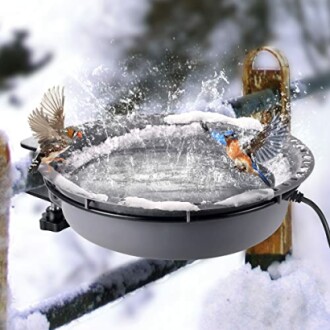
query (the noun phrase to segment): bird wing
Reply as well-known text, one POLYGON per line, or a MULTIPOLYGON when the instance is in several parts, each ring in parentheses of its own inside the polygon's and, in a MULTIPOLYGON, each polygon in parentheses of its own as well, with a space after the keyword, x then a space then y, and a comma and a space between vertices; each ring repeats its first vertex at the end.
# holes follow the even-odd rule
POLYGON ((48 143, 50 143, 54 141, 58 141, 62 138, 61 137, 58 131, 52 127, 51 127, 47 114, 44 113, 43 109, 40 109, 36 108, 31 114, 28 119, 29 124, 34 136, 38 139, 39 144, 48 143))
POLYGON ((251 140, 242 147, 245 152, 249 155, 253 155, 257 162, 263 162, 267 161, 271 159, 281 152, 284 143, 289 135, 288 122, 287 120, 282 120, 280 115, 275 115, 270 123, 251 140))
POLYGON ((64 129, 64 103, 65 99, 64 94, 64 88, 58 86, 50 89, 44 94, 41 102, 40 106, 45 112, 48 118, 49 124, 52 128, 59 131, 64 129))

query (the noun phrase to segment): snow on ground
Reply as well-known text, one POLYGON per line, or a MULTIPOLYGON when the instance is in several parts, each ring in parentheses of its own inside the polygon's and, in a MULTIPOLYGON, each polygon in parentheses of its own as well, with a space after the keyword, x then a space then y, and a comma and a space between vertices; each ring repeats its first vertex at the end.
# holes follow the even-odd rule
POLYGON ((330 324, 330 311, 326 309, 325 298, 326 291, 316 277, 302 261, 289 258, 286 262, 279 265, 273 265, 270 274, 262 271, 258 268, 251 270, 251 266, 247 264, 234 271, 226 279, 218 281, 211 290, 212 294, 207 298, 203 307, 203 317, 200 321, 200 330, 218 329, 225 330, 235 329, 240 330, 251 329, 255 330, 274 329, 328 329, 330 324), (271 276, 276 277, 274 281, 271 276))

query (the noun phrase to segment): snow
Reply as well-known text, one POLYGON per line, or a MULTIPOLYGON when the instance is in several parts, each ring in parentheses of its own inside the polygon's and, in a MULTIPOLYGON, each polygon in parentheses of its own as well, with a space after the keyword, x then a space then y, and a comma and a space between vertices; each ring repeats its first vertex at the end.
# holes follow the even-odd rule
POLYGON ((244 258, 243 253, 237 253, 230 256, 197 261, 137 291, 127 295, 122 299, 114 303, 109 304, 97 310, 93 313, 86 315, 67 326, 59 328, 62 330, 66 329, 75 330, 86 330, 93 329, 97 324, 102 329, 138 330, 155 329, 160 330, 171 329, 198 330, 198 325, 201 319, 205 297, 210 291, 215 283, 224 278, 228 277, 232 271, 242 266, 244 258))
POLYGON ((259 268, 253 269, 247 264, 236 270, 227 278, 215 284, 204 304, 202 313, 203 317, 199 325, 199 330, 218 329, 228 330, 233 329, 241 330, 250 329, 258 330, 269 329, 328 329, 330 324, 330 313, 327 309, 324 297, 325 292, 314 276, 302 261, 289 258, 286 262, 272 266, 270 273, 264 272, 259 268), (272 276, 276 276, 276 280, 272 280, 272 276))
POLYGON ((130 207, 134 207, 148 209, 155 209, 171 211, 197 211, 200 209, 195 205, 193 204, 188 202, 172 201, 167 201, 157 202, 145 199, 146 198, 132 197, 125 197, 124 201, 123 201, 118 204, 124 205, 130 207))
POLYGON ((34 313, 29 315, 25 318, 17 317, 12 320, 10 325, 10 329, 15 330, 48 330, 49 328, 49 323, 47 320, 45 316, 37 312, 34 313))
POLYGON ((327 304, 327 290, 325 285, 328 280, 327 273, 312 262, 289 257, 281 264, 275 263, 271 268, 269 273, 263 272, 258 268, 252 270, 250 265, 243 265, 243 254, 239 253, 234 255, 195 262, 187 267, 132 294, 128 295, 116 303, 109 304, 61 329, 80 330, 91 329, 97 324, 109 328, 117 328, 121 330, 170 329, 207 330, 228 329, 261 329, 308 329, 323 330, 329 328, 330 320, 330 313, 327 304))
MULTIPOLYGON (((244 129, 253 129, 258 131, 262 130, 262 124, 258 120, 251 118, 246 117, 236 118, 232 118, 224 115, 220 113, 207 112, 197 111, 192 111, 178 114, 169 115, 164 118, 164 121, 169 124, 185 124, 193 122, 200 122, 223 123, 232 125, 240 127, 244 129)), ((221 111, 221 108, 218 110, 221 111)))
POLYGON ((48 179, 56 186, 61 189, 61 188, 66 191, 79 196, 85 197, 85 198, 97 201, 106 202, 108 198, 106 195, 102 194, 96 194, 85 190, 68 180, 63 176, 56 172, 56 171, 49 169, 47 165, 41 165, 39 168, 40 173, 42 173, 44 177, 48 179))
POLYGON ((23 157, 18 161, 16 161, 14 166, 12 166, 13 170, 12 169, 13 177, 13 185, 15 189, 14 193, 24 191, 26 184, 28 169, 31 163, 32 158, 30 156, 27 156, 23 157))
POLYGON ((256 189, 254 190, 250 190, 245 192, 228 198, 222 201, 216 202, 215 205, 229 206, 233 206, 238 207, 245 204, 249 203, 253 203, 272 199, 274 196, 274 190, 272 189, 256 189))

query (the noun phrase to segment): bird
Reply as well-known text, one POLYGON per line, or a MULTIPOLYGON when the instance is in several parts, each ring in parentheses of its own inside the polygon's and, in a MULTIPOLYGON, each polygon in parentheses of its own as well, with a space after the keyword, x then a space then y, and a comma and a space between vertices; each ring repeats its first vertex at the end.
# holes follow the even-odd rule
POLYGON ((48 165, 53 161, 64 161, 64 159, 57 156, 61 153, 68 149, 73 142, 75 138, 82 139, 83 133, 74 126, 65 127, 64 122, 65 118, 64 113, 64 104, 65 100, 64 91, 64 87, 57 86, 47 90, 44 94, 41 101, 40 106, 33 110, 28 118, 28 122, 34 137, 38 140, 39 146, 36 157, 33 160, 29 168, 29 173, 36 173, 40 164, 43 163, 48 165))
POLYGON ((242 145, 240 143, 238 135, 234 130, 230 129, 223 133, 218 132, 209 128, 205 122, 201 122, 201 126, 205 132, 209 132, 212 138, 219 143, 225 146, 227 155, 234 163, 236 168, 240 171, 259 176, 262 181, 270 188, 272 185, 263 172, 260 167, 260 163, 270 160, 278 154, 282 150, 283 144, 288 134, 288 129, 287 120, 283 119, 277 114, 272 117, 271 122, 267 125, 248 142, 242 145))

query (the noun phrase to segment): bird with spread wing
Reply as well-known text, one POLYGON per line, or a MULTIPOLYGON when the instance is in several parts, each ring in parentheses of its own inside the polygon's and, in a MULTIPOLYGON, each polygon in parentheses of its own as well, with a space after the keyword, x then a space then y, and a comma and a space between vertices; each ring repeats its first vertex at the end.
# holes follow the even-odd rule
POLYGON ((74 126, 64 127, 64 103, 65 99, 64 92, 64 88, 57 87, 53 87, 44 94, 39 107, 32 111, 28 119, 29 124, 34 136, 38 140, 39 148, 37 151, 37 156, 34 158, 28 172, 36 172, 41 162, 42 163, 49 164, 53 161, 63 161, 63 159, 58 157, 58 155, 66 150, 72 143, 75 138, 82 138, 82 133, 76 128, 74 126))
POLYGON ((201 125, 205 132, 209 132, 212 138, 219 143, 226 146, 226 151, 229 158, 234 161, 236 168, 240 171, 246 172, 254 175, 258 175, 265 184, 269 187, 271 187, 271 183, 261 169, 259 164, 271 159, 281 152, 284 142, 288 135, 288 126, 286 121, 281 119, 280 115, 275 115, 271 121, 263 130, 258 133, 248 142, 242 145, 240 143, 237 133, 233 130, 229 130, 223 133, 218 132, 209 128, 206 123, 202 122, 201 125))

